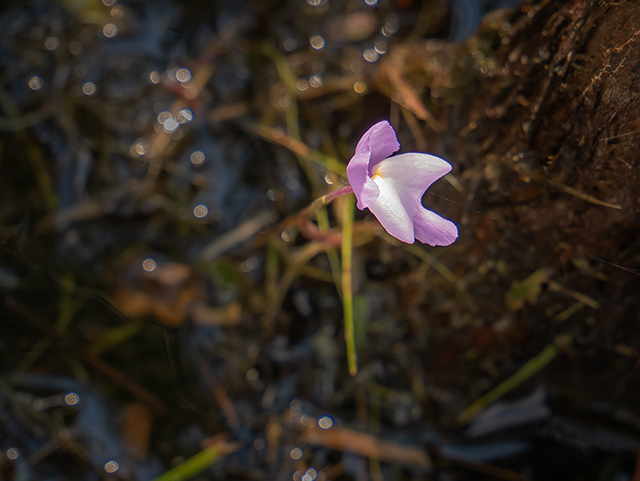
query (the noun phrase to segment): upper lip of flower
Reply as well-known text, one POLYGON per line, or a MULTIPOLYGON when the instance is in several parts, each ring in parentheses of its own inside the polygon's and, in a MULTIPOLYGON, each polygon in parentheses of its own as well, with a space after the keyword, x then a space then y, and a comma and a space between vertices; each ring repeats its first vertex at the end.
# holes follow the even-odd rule
POLYGON ((416 238, 422 242, 432 245, 449 245, 455 241, 458 235, 457 227, 450 221, 424 208, 421 203, 422 196, 431 184, 451 170, 451 165, 442 159, 428 154, 416 153, 408 153, 390 157, 400 147, 393 129, 388 122, 382 121, 371 127, 362 137, 357 145, 355 154, 347 166, 347 176, 356 196, 359 209, 369 208, 389 234, 407 243, 413 243, 416 238))

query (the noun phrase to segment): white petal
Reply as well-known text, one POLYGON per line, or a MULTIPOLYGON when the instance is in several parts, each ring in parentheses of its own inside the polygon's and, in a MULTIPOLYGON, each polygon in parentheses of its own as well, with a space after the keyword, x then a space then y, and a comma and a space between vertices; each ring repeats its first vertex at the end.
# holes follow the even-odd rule
POLYGON ((373 178, 380 177, 386 180, 408 205, 408 200, 412 198, 420 201, 425 192, 431 184, 452 170, 451 164, 440 158, 429 154, 413 153, 406 153, 388 158, 379 163, 375 170, 373 178))
POLYGON ((374 203, 369 206, 369 210, 373 213, 381 224, 389 234, 404 242, 411 244, 415 242, 413 222, 402 201, 392 184, 383 177, 374 177, 373 179, 379 189, 380 193, 374 203))

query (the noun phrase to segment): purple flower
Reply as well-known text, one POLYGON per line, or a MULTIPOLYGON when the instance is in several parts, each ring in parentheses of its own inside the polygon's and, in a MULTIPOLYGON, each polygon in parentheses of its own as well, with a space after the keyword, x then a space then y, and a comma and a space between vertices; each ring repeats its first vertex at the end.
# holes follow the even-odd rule
POLYGON ((407 153, 389 157, 400 148, 394 129, 387 121, 381 121, 372 126, 359 141, 354 155, 347 166, 347 176, 357 198, 357 205, 360 211, 368 207, 389 234, 404 242, 411 244, 417 239, 422 242, 434 246, 446 246, 451 244, 458 238, 458 229, 454 223, 423 207, 421 200, 428 187, 435 181, 451 171, 451 165, 443 159, 423 153, 407 153))

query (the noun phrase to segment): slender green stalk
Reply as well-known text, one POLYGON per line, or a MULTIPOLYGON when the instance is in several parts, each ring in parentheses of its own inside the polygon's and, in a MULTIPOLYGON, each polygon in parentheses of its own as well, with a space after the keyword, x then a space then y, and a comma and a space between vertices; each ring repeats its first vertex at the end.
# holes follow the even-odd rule
POLYGON ((352 263, 354 208, 355 203, 353 197, 346 197, 344 201, 342 241, 342 278, 343 300, 344 323, 345 339, 347 355, 347 360, 349 372, 353 377, 357 372, 357 355, 355 341, 355 334, 352 283, 352 263))
POLYGON ((154 481, 185 481, 197 475, 218 461, 223 455, 219 448, 215 445, 206 448, 190 458, 166 472, 166 473, 154 479, 154 481))
MULTIPOLYGON (((327 254, 329 261, 333 279, 340 296, 342 296, 340 257, 337 248, 333 247, 329 247, 327 250, 327 254)), ((318 226, 321 232, 328 232, 330 229, 329 216, 326 208, 320 208, 317 212, 316 219, 317 217, 318 226)))
POLYGON ((462 424, 466 423, 484 410, 487 406, 515 388, 547 366, 556 356, 558 352, 556 345, 558 341, 550 344, 539 354, 526 363, 512 376, 501 383, 495 388, 473 403, 468 407, 457 417, 457 421, 462 424))

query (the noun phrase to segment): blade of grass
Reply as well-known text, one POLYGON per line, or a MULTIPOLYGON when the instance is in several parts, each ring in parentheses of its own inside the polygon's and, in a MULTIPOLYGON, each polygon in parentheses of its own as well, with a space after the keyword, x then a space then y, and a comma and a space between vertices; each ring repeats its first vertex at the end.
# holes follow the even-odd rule
POLYGON ((297 80, 296 76, 290 68, 287 58, 279 49, 272 45, 267 43, 262 43, 256 46, 256 52, 266 56, 273 60, 276 66, 279 75, 291 95, 297 95, 298 91, 296 86, 297 80))
POLYGON ((276 289, 274 294, 270 299, 261 322, 264 329, 269 333, 273 328, 273 323, 279 311, 283 301, 291 285, 298 275, 300 271, 308 261, 320 253, 326 251, 328 246, 320 242, 312 242, 297 250, 289 259, 288 265, 276 289))
MULTIPOLYGON (((334 246, 327 249, 327 253, 333 278, 339 294, 342 297, 341 279, 340 260, 338 252, 334 246)), ((316 217, 318 222, 318 226, 321 232, 328 232, 330 229, 329 216, 326 208, 322 208, 318 210, 316 217)))
MULTIPOLYGON (((72 275, 67 274, 59 279, 60 285, 62 289, 61 296, 58 303, 58 317, 55 326, 56 332, 63 334, 67 329, 70 323, 83 306, 87 299, 75 297, 76 286, 72 275)), ((16 368, 15 372, 21 374, 27 371, 31 366, 35 364, 40 357, 51 345, 52 341, 50 337, 44 336, 34 345, 20 362, 16 368)))
POLYGON ((114 349, 123 343, 127 341, 139 333, 140 333, 140 329, 138 325, 134 324, 125 324, 125 325, 109 329, 95 342, 87 349, 95 355, 100 355, 106 352, 114 349))
POLYGON ((262 124, 251 122, 243 122, 238 125, 246 131, 260 136, 269 142, 281 145, 291 151, 297 156, 301 156, 320 165, 324 168, 339 175, 344 175, 346 172, 346 166, 338 160, 320 152, 309 148, 305 143, 279 131, 274 136, 274 129, 268 126, 262 124))
POLYGON ((355 203, 353 196, 348 196, 344 198, 343 210, 342 253, 342 278, 344 325, 347 360, 349 372, 353 377, 357 372, 357 355, 355 341, 355 334, 352 283, 352 263, 354 208, 355 203))
POLYGON ((197 475, 234 450, 235 446, 217 443, 204 449, 195 455, 171 469, 164 474, 154 479, 153 481, 185 481, 197 475))
POLYGON ((405 248, 412 254, 426 262, 438 272, 449 284, 454 285, 456 284, 457 279, 455 275, 448 267, 438 260, 436 256, 423 250, 422 248, 414 244, 412 245, 405 245, 405 248))
POLYGON ((485 409, 490 404, 509 392, 540 371, 550 363, 556 356, 558 352, 557 344, 564 344, 567 340, 559 339, 550 344, 539 354, 526 363, 512 376, 498 385, 498 386, 467 407, 457 418, 458 423, 465 424, 485 409))
POLYGON ((362 348, 366 338, 366 323, 369 316, 369 311, 370 307, 369 302, 369 298, 365 295, 358 296, 355 296, 353 301, 354 315, 355 332, 356 348, 362 348))

